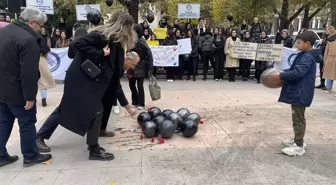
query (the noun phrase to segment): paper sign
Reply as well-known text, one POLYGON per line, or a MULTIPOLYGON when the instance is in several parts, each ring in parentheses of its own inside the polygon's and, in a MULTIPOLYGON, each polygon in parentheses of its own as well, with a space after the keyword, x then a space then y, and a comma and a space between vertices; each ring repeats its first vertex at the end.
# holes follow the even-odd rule
POLYGON ((162 40, 164 40, 166 38, 167 34, 167 28, 154 28, 154 31, 153 31, 157 38, 157 39, 162 40))
POLYGON ((181 19, 196 19, 200 18, 200 4, 178 4, 178 18, 181 19))
POLYGON ((172 66, 170 67, 175 67, 179 66, 179 46, 177 45, 175 46, 150 46, 151 51, 153 56, 153 65, 156 66, 167 67, 172 66))
POLYGON ((232 50, 232 56, 233 58, 246 59, 255 60, 257 51, 258 45, 257 43, 245 42, 234 42, 234 44, 232 50))
POLYGON ((296 49, 288 48, 284 47, 283 49, 282 56, 282 62, 277 62, 274 64, 274 68, 280 69, 282 70, 289 69, 291 66, 296 57, 296 55, 300 52, 296 49))
MULTIPOLYGON (((34 7, 40 9, 43 13, 48 14, 54 14, 54 3, 53 5, 54 1, 52 0, 26 0, 26 6, 29 7, 34 7)), ((13 1, 15 0, 10 0, 13 1)))
POLYGON ((192 50, 191 43, 191 39, 189 38, 185 38, 187 39, 181 39, 177 40, 179 47, 179 54, 182 55, 186 54, 190 54, 192 50))
POLYGON ((159 46, 159 41, 157 40, 148 40, 146 41, 149 46, 159 46))
POLYGON ((277 62, 281 62, 282 60, 282 55, 283 45, 281 44, 259 44, 258 46, 256 60, 261 61, 277 62))

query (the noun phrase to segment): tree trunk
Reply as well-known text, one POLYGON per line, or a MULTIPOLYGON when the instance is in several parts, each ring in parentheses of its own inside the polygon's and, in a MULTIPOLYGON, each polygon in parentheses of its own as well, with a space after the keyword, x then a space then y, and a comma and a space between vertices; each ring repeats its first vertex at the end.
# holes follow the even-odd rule
POLYGON ((336 1, 334 0, 330 0, 331 14, 332 15, 331 18, 332 20, 331 25, 336 26, 336 1))
POLYGON ((289 27, 288 15, 289 5, 289 0, 283 0, 281 12, 281 18, 280 16, 281 21, 279 30, 288 29, 289 27))
POLYGON ((138 19, 139 15, 138 17, 139 9, 139 1, 137 0, 133 0, 130 2, 132 2, 130 7, 128 9, 129 14, 133 17, 134 21, 134 23, 138 24, 138 19))
POLYGON ((304 15, 303 21, 302 24, 302 28, 304 28, 308 29, 309 27, 309 14, 310 6, 309 2, 306 6, 305 4, 304 15))

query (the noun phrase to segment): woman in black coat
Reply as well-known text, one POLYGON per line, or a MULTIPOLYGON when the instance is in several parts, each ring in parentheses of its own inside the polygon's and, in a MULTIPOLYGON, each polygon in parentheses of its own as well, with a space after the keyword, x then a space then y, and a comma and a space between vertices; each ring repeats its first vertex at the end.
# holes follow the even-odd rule
POLYGON ((129 86, 131 90, 132 94, 132 105, 138 107, 138 110, 143 110, 145 106, 145 98, 144 83, 144 79, 148 70, 149 72, 153 72, 153 58, 152 53, 146 41, 143 37, 143 30, 141 26, 142 25, 135 25, 134 28, 137 34, 138 38, 135 47, 132 51, 135 51, 138 55, 140 59, 139 63, 135 66, 135 68, 128 71, 129 79, 129 86))
POLYGON ((214 70, 214 78, 216 81, 221 80, 223 80, 224 74, 224 67, 225 59, 224 50, 226 39, 222 34, 219 34, 219 28, 215 28, 214 31, 214 44, 213 42, 214 52, 213 56, 214 58, 214 65, 215 63, 214 70))
MULTIPOLYGON (((179 64, 177 72, 178 79, 183 80, 183 76, 185 71, 184 68, 184 57, 185 59, 184 55, 179 55, 179 64)), ((183 35, 181 34, 181 30, 179 29, 175 29, 175 36, 177 40, 182 39, 183 39, 183 35)))
MULTIPOLYGON (((256 75, 257 83, 261 83, 260 79, 262 72, 266 70, 267 68, 267 61, 255 61, 256 75)), ((272 44, 272 42, 267 35, 266 31, 262 31, 260 34, 260 38, 257 42, 257 43, 264 44, 272 44)))
MULTIPOLYGON (((243 81, 248 81, 248 80, 250 77, 250 71, 251 65, 253 60, 247 59, 240 59, 241 63, 240 61, 242 71, 242 75, 243 81)), ((245 31, 243 34, 243 37, 242 42, 253 42, 251 35, 249 31, 245 31)))
POLYGON ((193 81, 196 81, 197 69, 197 63, 199 55, 198 54, 198 41, 193 31, 192 30, 188 30, 187 33, 187 38, 189 38, 191 39, 192 53, 187 56, 186 57, 188 62, 187 63, 188 75, 187 80, 191 80, 190 79, 191 74, 193 77, 193 81))
POLYGON ((49 138, 59 124, 71 131, 82 136, 87 135, 87 142, 90 152, 89 160, 110 160, 114 159, 114 155, 106 152, 98 143, 98 139, 103 117, 109 117, 113 102, 116 96, 116 90, 120 81, 120 75, 122 67, 127 70, 133 67, 137 64, 137 57, 127 58, 127 56, 124 64, 124 46, 131 48, 135 42, 135 35, 133 29, 133 19, 128 13, 119 13, 117 16, 113 14, 111 24, 104 25, 96 28, 88 34, 73 41, 72 46, 75 47, 78 53, 68 69, 65 80, 64 91, 60 106, 52 113, 43 125, 37 135, 39 149, 48 149, 43 140, 49 138), (101 71, 99 75, 93 78, 89 74, 85 67, 81 66, 85 62, 93 65, 101 71))
MULTIPOLYGON (((168 35, 165 39, 164 41, 163 39, 162 45, 166 46, 177 45, 178 45, 174 32, 172 28, 169 28, 167 32, 167 36, 168 35)), ((173 82, 174 78, 175 68, 177 67, 166 67, 166 74, 167 82, 173 82)))

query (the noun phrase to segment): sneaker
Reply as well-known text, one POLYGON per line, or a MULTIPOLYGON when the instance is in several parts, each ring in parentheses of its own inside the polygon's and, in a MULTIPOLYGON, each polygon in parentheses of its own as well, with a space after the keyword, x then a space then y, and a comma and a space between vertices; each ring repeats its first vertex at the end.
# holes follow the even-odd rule
POLYGON ((293 156, 303 156, 306 152, 306 150, 302 147, 300 147, 295 144, 293 146, 282 149, 282 151, 284 154, 292 157, 293 156))
POLYGON ((37 137, 36 142, 38 149, 38 151, 42 153, 47 153, 51 152, 51 148, 45 144, 44 139, 40 138, 38 138, 37 137))
POLYGON ((219 79, 215 79, 215 81, 219 81, 219 79))
POLYGON ((169 78, 167 81, 168 82, 170 82, 169 78))
POLYGON ((118 106, 114 106, 113 109, 114 114, 119 114, 120 112, 119 107, 118 106))
POLYGON ((171 78, 170 82, 174 82, 173 78, 172 80, 171 78))
POLYGON ((223 81, 223 79, 219 79, 219 81, 223 81))
POLYGON ((328 94, 332 92, 331 90, 326 90, 326 94, 327 92, 328 94))
MULTIPOLYGON (((288 147, 290 147, 294 146, 294 143, 296 145, 294 141, 294 139, 287 139, 283 141, 283 144, 288 147)), ((306 148, 306 143, 303 143, 303 148, 306 148)))

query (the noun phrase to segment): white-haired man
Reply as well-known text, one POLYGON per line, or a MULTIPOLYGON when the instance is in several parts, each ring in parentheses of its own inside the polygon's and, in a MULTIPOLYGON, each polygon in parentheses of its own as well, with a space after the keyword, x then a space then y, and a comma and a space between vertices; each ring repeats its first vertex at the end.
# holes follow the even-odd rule
POLYGON ((6 145, 11 133, 15 118, 19 121, 21 149, 23 156, 23 166, 29 166, 50 160, 53 157, 49 154, 43 155, 38 152, 36 142, 36 130, 35 126, 36 120, 36 105, 37 85, 40 77, 39 70, 39 62, 41 49, 39 44, 40 38, 39 33, 43 25, 47 19, 46 15, 39 10, 34 8, 27 8, 20 14, 20 20, 16 20, 7 26, 0 29, 0 88, 1 86, 0 95, 0 166, 11 164, 18 160, 18 156, 10 156, 7 152, 6 145))

